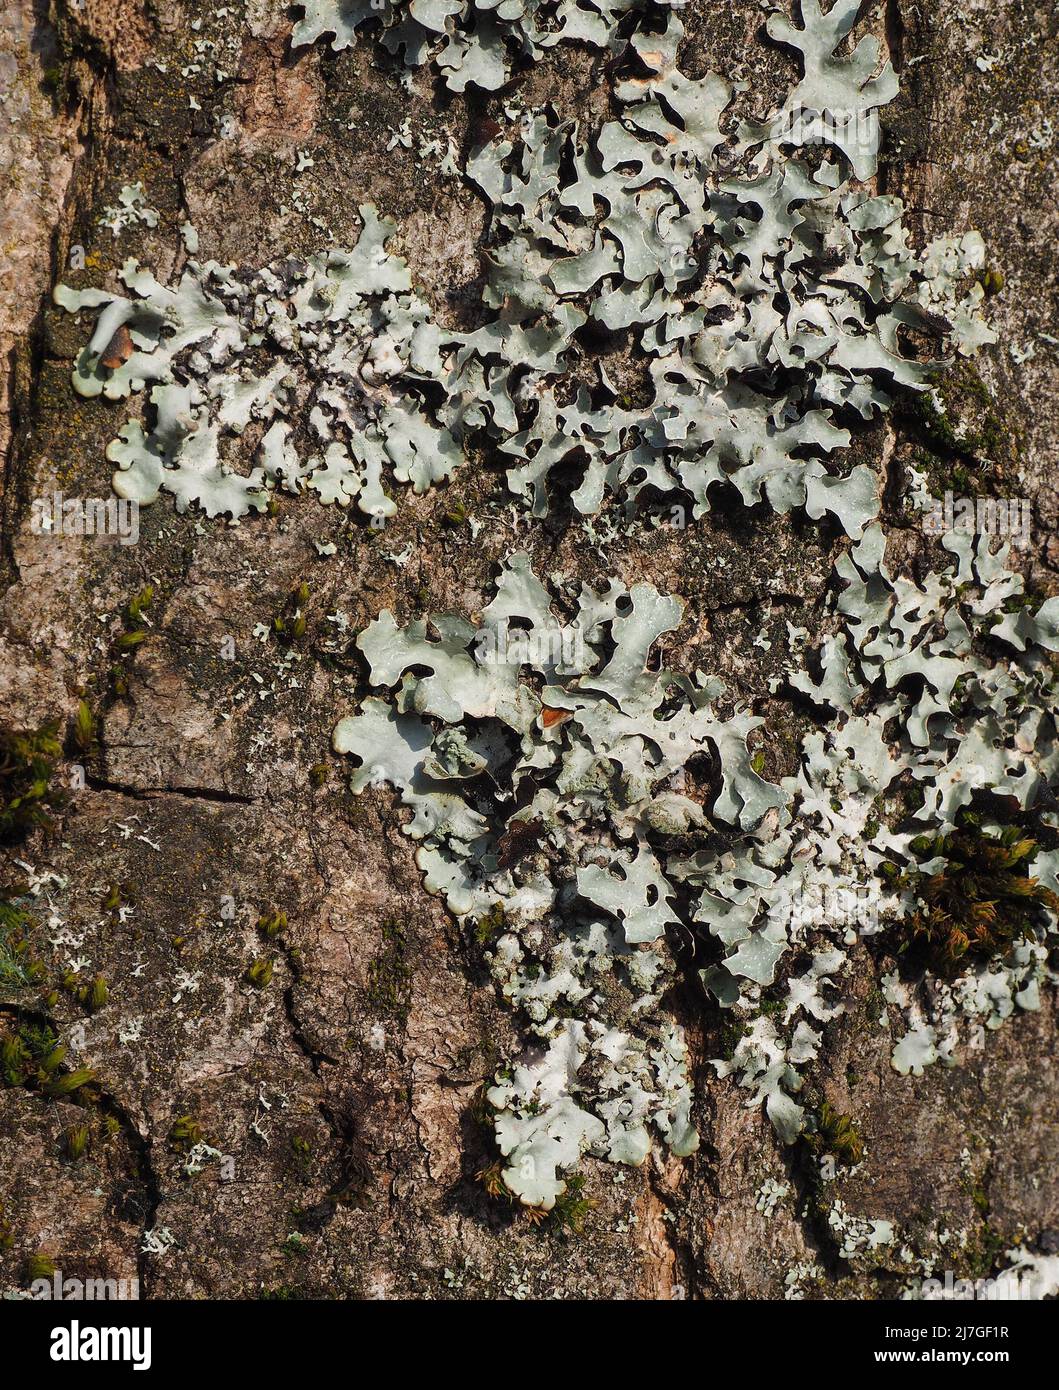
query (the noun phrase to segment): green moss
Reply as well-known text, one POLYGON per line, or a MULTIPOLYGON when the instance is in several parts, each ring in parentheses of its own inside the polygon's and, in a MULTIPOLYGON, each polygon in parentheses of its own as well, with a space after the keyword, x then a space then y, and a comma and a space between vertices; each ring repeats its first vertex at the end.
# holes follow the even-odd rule
POLYGON ((182 1115, 175 1120, 170 1130, 167 1141, 171 1150, 178 1153, 185 1154, 204 1140, 204 1133, 200 1124, 190 1115, 182 1115))
POLYGON ((553 1232, 577 1236, 583 1235, 585 1221, 590 1211, 598 1205, 595 1199, 585 1195, 587 1177, 576 1173, 567 1177, 564 1191, 556 1197, 552 1208, 530 1207, 520 1204, 505 1182, 503 1161, 497 1160, 477 1172, 476 1177, 491 1199, 517 1208, 520 1215, 532 1225, 543 1227, 553 1232))
POLYGON ((816 1113, 816 1130, 806 1135, 806 1143, 817 1153, 830 1153, 841 1162, 851 1167, 861 1162, 864 1156, 864 1143, 855 1124, 849 1115, 839 1113, 829 1102, 824 1101, 816 1113))
POLYGON ((868 1019, 872 1022, 878 1024, 881 1020, 885 1011, 885 999, 877 985, 873 984, 869 986, 865 1001, 865 1012, 868 1019))
POLYGON ((273 976, 274 964, 271 958, 256 958, 248 967, 245 979, 256 989, 264 989, 270 984, 273 976))
POLYGON ((65 86, 65 72, 61 66, 49 66, 43 73, 41 79, 41 86, 48 95, 58 97, 63 93, 65 86))
POLYGON ((720 1056, 727 1060, 731 1060, 737 1046, 747 1031, 747 1025, 745 1021, 739 1020, 726 1020, 720 1031, 719 1046, 720 1056))
POLYGON ((26 1067, 29 1059, 21 1040, 16 1036, 6 1033, 0 1040, 0 1078, 6 1086, 18 1086, 24 1083, 26 1067))
POLYGON ((901 880, 914 894, 917 906, 896 928, 898 952, 920 953, 939 972, 953 969, 966 958, 987 960, 1014 941, 1039 935, 1046 923, 1046 912, 1059 912, 1059 896, 1030 876, 1029 870, 1039 845, 1017 826, 1006 826, 997 837, 981 830, 970 816, 963 815, 960 828, 945 836, 918 836, 910 846, 923 863, 941 857, 942 867, 930 875, 913 868, 901 880))
POLYGON ((11 843, 21 839, 33 829, 39 827, 49 828, 52 823, 49 811, 59 804, 63 797, 51 787, 56 767, 62 753, 58 721, 52 721, 31 732, 0 731, 0 842, 11 843))
POLYGON ((983 477, 1016 476, 1023 447, 1016 416, 997 399, 971 364, 963 364, 944 375, 933 392, 916 393, 906 404, 905 415, 910 432, 926 447, 916 456, 916 466, 926 473, 930 488, 937 495, 953 487, 969 497, 978 494, 983 477))
POLYGON ((0 900, 0 991, 19 990, 39 984, 45 977, 45 966, 33 953, 31 944, 34 921, 26 912, 13 903, 0 900))
POLYGON ((26 1283, 30 1284, 41 1279, 51 1280, 56 1272, 56 1264, 50 1257, 44 1254, 39 1253, 28 1257, 26 1264, 26 1283))
POLYGON ((80 753, 87 755, 93 754, 97 746, 97 731, 95 718, 87 702, 82 699, 79 704, 73 720, 70 737, 74 748, 80 753))
POLYGON ((71 1126, 67 1129, 64 1136, 64 1146, 66 1154, 71 1162, 76 1163, 87 1151, 90 1139, 90 1131, 88 1126, 82 1124, 71 1126))
POLYGON ((92 1084, 95 1080, 95 1074, 91 1069, 83 1068, 60 1076, 51 1076, 41 1084, 41 1090, 43 1094, 52 1099, 66 1099, 72 1097, 83 1088, 92 1084))
POLYGON ((105 979, 102 975, 98 974, 88 981, 78 982, 79 977, 68 977, 71 981, 70 993, 90 1014, 94 1014, 103 1008, 109 1000, 109 990, 105 979))
POLYGON ((412 972, 408 957, 406 935, 406 923, 395 918, 382 924, 382 950, 368 965, 366 992, 368 998, 378 1011, 396 1018, 405 1024, 410 1009, 412 972))
POLYGON ((965 1255, 968 1275, 973 1278, 983 1278, 989 1276, 994 1270, 1008 1243, 1001 1234, 987 1222, 983 1222, 980 1229, 966 1247, 965 1255))
POLYGON ((125 613, 125 619, 126 627, 130 630, 136 630, 143 626, 144 620, 143 613, 146 608, 150 606, 154 598, 154 589, 152 585, 148 584, 128 603, 125 613))
POLYGON ((979 271, 978 280, 982 286, 987 297, 993 297, 1001 292, 1005 285, 1005 278, 1002 272, 994 268, 988 267, 979 271))
POLYGON ((555 1231, 579 1236, 583 1234, 585 1221, 589 1213, 597 1204, 595 1199, 584 1195, 587 1179, 583 1174, 574 1174, 566 1178, 566 1189, 557 1196, 548 1218, 550 1227, 555 1231))
POLYGON ((279 910, 272 910, 261 915, 257 922, 257 927, 266 940, 272 941, 288 927, 288 921, 286 913, 279 910))
POLYGON ((49 1096, 68 1095, 94 1078, 92 1072, 74 1073, 62 1077, 58 1074, 64 1060, 66 1051, 48 1024, 16 1019, 10 1022, 0 1035, 0 1085, 33 1088, 49 1096), (80 1079, 71 1085, 71 1077, 80 1079))
POLYGON ((289 596, 283 608, 272 620, 272 631, 283 643, 290 645, 303 639, 307 629, 307 620, 306 609, 311 593, 308 583, 302 581, 289 596))
POLYGON ((484 947, 504 930, 506 919, 505 911, 502 903, 497 902, 491 908, 476 919, 473 926, 475 940, 480 947, 484 947))

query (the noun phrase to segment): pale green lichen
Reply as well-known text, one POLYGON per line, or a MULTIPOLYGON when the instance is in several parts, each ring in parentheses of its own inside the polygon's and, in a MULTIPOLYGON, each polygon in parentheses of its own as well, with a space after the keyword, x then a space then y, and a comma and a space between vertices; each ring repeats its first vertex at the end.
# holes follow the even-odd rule
MULTIPOLYGON (((302 488, 384 519, 395 510, 383 473, 421 492, 448 478, 480 431, 509 459, 508 486, 539 516, 549 512, 554 471, 577 460, 583 476, 569 498, 581 515, 594 515, 613 492, 631 508, 673 490, 691 496, 696 516, 710 509, 712 491, 728 483, 746 503, 834 516, 856 538, 877 514, 876 479, 865 464, 843 473, 840 460, 855 425, 889 408, 894 387, 925 388, 939 364, 909 357, 905 339, 917 332, 969 353, 993 337, 980 319, 982 242, 974 233, 910 250, 899 198, 872 195, 850 181, 875 171, 879 109, 897 90, 889 63, 873 78, 878 44, 866 37, 847 58, 834 56, 856 14, 847 0, 825 15, 807 0, 801 32, 772 16, 772 34, 801 51, 804 75, 771 121, 735 127, 727 113, 735 88, 716 73, 689 80, 676 66, 683 25, 666 6, 558 4, 548 36, 607 39, 626 12, 638 19, 629 43, 642 73, 615 86, 623 116, 587 133, 549 108, 522 111, 517 130, 474 146, 465 173, 491 205, 481 327, 465 333, 440 328, 414 293, 405 263, 384 249, 393 228, 368 208, 357 248, 252 271, 191 262, 177 290, 165 289, 132 262, 121 273, 134 298, 60 286, 55 297, 68 310, 101 308, 95 332, 74 373, 78 391, 116 398, 151 383, 156 422, 148 435, 133 421, 111 447, 118 491, 146 503, 163 487, 217 515, 262 510, 270 487, 302 488), (640 407, 625 402, 601 364, 592 387, 579 370, 583 329, 632 334, 647 364, 652 399, 640 407), (241 433, 252 418, 269 425, 258 459, 245 476, 224 463, 223 436, 241 433), (308 413, 320 453, 299 457, 289 420, 308 413), (814 162, 790 154, 818 144, 814 162)), ((483 6, 390 4, 383 7, 311 3, 294 39, 303 43, 331 31, 341 47, 367 17, 383 19, 383 36, 416 64, 426 57, 422 34, 444 35, 440 66, 476 71, 496 23, 530 33, 539 7, 522 6, 510 17, 483 6)))
MULTIPOLYGON (((1059 770, 1056 675, 1051 656, 1059 644, 1059 599, 1028 607, 1020 602, 1024 581, 1005 567, 1006 552, 991 553, 988 537, 952 533, 942 541, 957 563, 919 583, 888 573, 882 531, 875 526, 838 564, 831 605, 840 619, 839 635, 825 639, 813 658, 814 676, 792 669, 787 684, 816 703, 833 727, 805 739, 800 773, 782 784, 791 799, 767 835, 750 835, 724 858, 698 855, 685 871, 704 890, 698 915, 726 942, 759 942, 765 970, 755 974, 739 951, 703 977, 721 1003, 754 1020, 731 1057, 714 1063, 720 1075, 732 1074, 768 1103, 770 1114, 785 1139, 800 1131, 803 1115, 788 1097, 800 1087, 799 1066, 815 1057, 822 1035, 807 1019, 825 1023, 844 1009, 835 981, 858 937, 869 940, 914 908, 914 890, 883 872, 893 864, 918 863, 914 845, 925 827, 944 835, 966 807, 979 806, 983 831, 999 834, 1000 797, 1054 826, 1045 791, 1059 770), (783 1027, 758 1011, 757 985, 769 984, 791 946, 814 952, 808 971, 788 978, 783 1027), (903 785, 921 790, 906 827, 892 831, 883 816, 887 801, 903 785), (820 911, 820 884, 860 894, 861 913, 820 911)), ((910 1025, 892 1056, 896 1070, 917 1073, 937 1059, 951 1064, 967 1042, 963 1023, 995 1028, 1017 1008, 1037 1008, 1041 982, 1057 979, 1048 962, 1056 918, 1042 906, 1040 923, 953 979, 926 972, 903 981, 894 973, 884 978, 884 998, 910 1025)), ((1059 851, 1040 852, 1033 868, 1044 890, 1056 891, 1059 851)))
POLYGON ((470 85, 492 92, 509 79, 513 58, 537 59, 558 42, 577 40, 601 49, 617 43, 617 26, 627 15, 645 12, 647 0, 590 0, 586 6, 571 0, 528 0, 499 4, 485 0, 299 0, 300 18, 291 37, 295 48, 326 37, 337 51, 355 44, 358 29, 372 21, 382 23, 381 42, 389 51, 400 54, 411 69, 433 61, 451 91, 462 92, 470 85))
POLYGON ((568 622, 562 622, 524 554, 508 560, 478 628, 459 617, 435 614, 401 629, 386 611, 357 638, 375 688, 392 692, 388 700, 372 696, 334 729, 334 748, 360 760, 352 790, 392 785, 414 814, 404 830, 421 843, 416 856, 430 890, 443 894, 455 914, 481 919, 501 911, 503 929, 486 952, 494 977, 548 1049, 537 1061, 523 1061, 491 1090, 508 1187, 530 1205, 550 1206, 563 1181, 556 1174, 587 1147, 622 1162, 641 1163, 648 1155, 650 1122, 679 1154, 695 1148, 682 1034, 676 1026, 652 1017, 673 968, 665 928, 678 922, 668 870, 670 840, 715 818, 745 828, 755 825, 781 798, 751 767, 745 739, 758 720, 739 712, 724 720, 712 710, 721 683, 648 667, 654 645, 681 622, 682 604, 645 584, 581 590, 568 622), (717 766, 721 788, 709 811, 681 790, 691 759, 717 766), (625 1015, 617 1019, 604 980, 625 990, 625 1015))

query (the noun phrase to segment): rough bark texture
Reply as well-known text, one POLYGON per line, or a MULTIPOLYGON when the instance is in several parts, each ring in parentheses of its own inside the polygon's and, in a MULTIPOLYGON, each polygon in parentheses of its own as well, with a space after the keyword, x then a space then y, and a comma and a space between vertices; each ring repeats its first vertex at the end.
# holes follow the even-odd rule
MULTIPOLYGON (((423 608, 479 611, 497 563, 517 540, 541 565, 589 580, 650 578, 691 601, 673 652, 718 674, 766 714, 774 666, 753 635, 813 625, 841 537, 801 520, 713 515, 686 532, 662 530, 610 544, 606 559, 561 519, 516 528, 498 507, 477 539, 445 513, 503 495, 503 476, 486 458, 425 498, 404 498, 384 549, 413 548, 407 568, 387 563, 375 538, 343 514, 296 498, 238 529, 177 516, 165 501, 143 513, 138 546, 30 534, 28 500, 60 486, 68 495, 107 496, 110 468, 103 456, 121 407, 73 396, 68 374, 84 330, 47 304, 55 279, 100 284, 131 254, 166 278, 185 256, 177 226, 190 217, 204 256, 252 264, 316 247, 321 217, 340 246, 356 239, 356 205, 368 199, 399 222, 397 246, 437 316, 458 323, 474 303, 484 207, 459 180, 438 181, 403 147, 386 152, 389 127, 447 128, 465 150, 470 126, 496 99, 453 100, 421 78, 407 95, 367 41, 344 53, 288 47, 289 19, 263 0, 212 7, 133 0, 8 0, 0 26, 0 147, 8 181, 0 216, 0 442, 8 539, 0 617, 0 723, 22 729, 73 716, 83 695, 98 713, 100 741, 50 835, 40 831, 7 855, 66 876, 60 911, 109 985, 108 1005, 91 1014, 61 990, 41 1008, 99 1090, 80 1106, 14 1088, 0 1090, 0 1286, 24 1285, 28 1256, 46 1254, 68 1274, 138 1277, 150 1297, 781 1297, 791 1268, 815 1264, 809 1296, 883 1297, 901 1286, 900 1253, 855 1271, 841 1261, 813 1202, 802 1153, 782 1149, 759 1111, 706 1064, 723 1049, 722 1025, 690 980, 672 1003, 693 1044, 702 1148, 691 1160, 655 1160, 635 1171, 587 1162, 593 1207, 580 1238, 533 1226, 487 1196, 474 1175, 492 1156, 474 1102, 515 1028, 461 929, 425 891, 388 791, 353 799, 329 754, 330 729, 364 688, 356 653, 333 641, 325 614, 348 613, 351 635, 386 605, 404 619, 423 608), (313 590, 299 689, 259 698, 254 672, 270 675, 254 631, 304 578, 313 590), (129 659, 122 694, 112 681, 123 607, 150 580, 152 635, 129 659), (157 228, 101 229, 98 211, 138 179, 161 215, 157 228), (233 1162, 189 1176, 170 1135, 182 1115, 233 1162), (225 52, 222 82, 184 77, 195 15, 225 52), (755 1196, 768 1176, 800 1193, 766 1222, 755 1196), (290 928, 267 950, 254 924, 271 907, 285 910, 290 928), (110 882, 124 885, 135 911, 123 925, 100 907, 110 882), (80 1122, 94 1130, 87 1156, 72 1164, 62 1134, 80 1122), (178 1242, 165 1256, 143 1253, 143 1232, 166 1227, 178 1242), (251 960, 276 957, 266 989, 246 983, 251 960), (74 245, 88 253, 85 273, 67 271, 74 245), (140 1040, 121 1043, 118 1028, 140 1019, 140 1040), (300 150, 314 158, 311 179, 294 173, 300 150), (335 541, 338 555, 321 560, 313 542, 335 541), (309 769, 330 763, 320 787, 309 769)), ((1050 117, 1059 123, 1059 20, 1046 2, 983 0, 966 21, 956 0, 892 1, 864 21, 886 36, 904 91, 890 112, 881 184, 909 200, 915 235, 980 228, 1004 285, 990 309, 1001 342, 947 390, 963 438, 990 426, 1016 491, 1033 499, 1039 543, 1024 558, 1038 591, 1056 590, 1059 286, 1056 144, 1028 139, 1050 117), (981 73, 973 55, 1011 49, 1019 56, 981 73)), ((831 1191, 853 1214, 895 1221, 915 1249, 929 1250, 945 1227, 977 1230, 980 1274, 1008 1244, 1059 1228, 1059 1147, 1054 1004, 1010 1020, 965 1066, 902 1079, 888 1064, 893 1040, 873 1022, 873 974, 865 958, 851 1007, 813 1069, 812 1092, 858 1120, 867 1160, 831 1191)), ((787 57, 761 40, 759 8, 735 1, 689 8, 686 69, 741 72, 760 85, 790 70, 787 57)), ((599 116, 608 106, 599 57, 563 47, 516 81, 522 96, 547 94, 562 112, 599 116)), ((884 475, 924 444, 915 418, 899 414, 854 445, 884 475)), ((791 772, 792 739, 765 748, 771 774, 791 772)), ((933 443, 946 466, 961 450, 933 443)))

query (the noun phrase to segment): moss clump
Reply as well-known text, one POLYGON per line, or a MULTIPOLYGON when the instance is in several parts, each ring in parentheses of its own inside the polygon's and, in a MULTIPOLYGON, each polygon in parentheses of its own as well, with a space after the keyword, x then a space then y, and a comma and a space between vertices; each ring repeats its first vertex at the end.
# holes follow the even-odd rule
POLYGON ((84 755, 91 755, 97 748, 97 731, 96 720, 88 703, 83 698, 79 703, 71 725, 70 738, 72 745, 77 752, 84 755))
POLYGON ((97 975, 88 981, 82 981, 80 975, 72 974, 65 977, 63 983, 72 997, 92 1015, 104 1007, 109 999, 109 989, 103 975, 97 975))
POLYGON ((123 630, 115 640, 113 650, 116 660, 109 673, 112 692, 116 698, 124 698, 129 692, 129 661, 140 645, 151 636, 145 611, 152 603, 155 597, 153 585, 148 584, 130 600, 122 615, 123 630))
POLYGON ((42 1279, 51 1280, 56 1272, 56 1263, 48 1256, 41 1253, 28 1257, 26 1264, 26 1282, 31 1283, 42 1279))
POLYGON ((1005 285, 1005 278, 1002 272, 997 269, 987 267, 980 271, 977 278, 987 297, 993 297, 1001 292, 1005 285))
POLYGON ((565 1190, 557 1196, 548 1216, 549 1225, 553 1230, 579 1236, 583 1234, 585 1221, 589 1212, 598 1205, 596 1199, 584 1195, 584 1190, 587 1184, 587 1178, 581 1174, 574 1174, 567 1178, 565 1190))
POLYGON ((51 786, 56 766, 62 754, 58 721, 51 721, 35 731, 26 732, 0 731, 0 842, 9 843, 21 839, 33 829, 39 827, 50 828, 52 822, 48 811, 59 803, 62 797, 51 786))
POLYGON ((287 913, 277 909, 262 914, 257 921, 257 927, 266 940, 272 941, 284 931, 288 925, 287 913))
POLYGON ((1059 896, 1030 876, 1029 870, 1039 845, 1016 826, 1005 827, 999 835, 990 835, 969 822, 944 837, 921 836, 912 841, 912 848, 923 862, 941 858, 944 864, 931 874, 913 870, 904 875, 904 883, 913 891, 918 905, 901 924, 900 952, 912 951, 922 954, 939 970, 953 969, 966 958, 987 960, 1016 940, 1037 936, 1044 926, 1046 911, 1059 912, 1059 896))
POLYGON ((731 1060, 739 1043, 747 1032, 747 1023, 743 1020, 725 1019, 721 1027, 717 1046, 718 1050, 718 1055, 727 1060, 731 1060))
POLYGON ((503 904, 498 902, 475 920, 473 927, 475 939, 479 947, 485 947, 505 928, 506 916, 503 904))
POLYGON ((301 640, 305 635, 307 628, 306 606, 310 597, 310 586, 303 581, 289 596, 282 610, 272 620, 272 629, 277 638, 288 645, 301 640))
POLYGON ((246 973, 246 980, 254 989, 263 990, 270 984, 273 976, 274 965, 271 958, 259 958, 250 963, 246 973))
POLYGON ((984 1278, 992 1274, 996 1267, 999 1259, 1010 1242, 987 1221, 983 1221, 982 1227, 973 1240, 968 1243, 965 1252, 968 1275, 973 1278, 984 1278))
POLYGON ((6 1086, 25 1086, 49 1079, 62 1063, 66 1050, 59 1045, 57 1038, 48 1026, 27 1022, 15 1022, 0 1037, 0 1080, 6 1086))
POLYGON ((76 1163, 87 1151, 90 1139, 89 1126, 83 1125, 69 1126, 64 1136, 64 1146, 67 1157, 72 1163, 76 1163))
POLYGON ((946 375, 932 391, 913 393, 902 406, 904 422, 910 434, 921 446, 914 454, 914 465, 925 474, 930 491, 938 498, 949 489, 971 498, 1009 486, 1015 488, 1025 444, 1017 416, 1005 402, 994 395, 974 368, 966 363, 946 375))
POLYGON ((546 1226, 555 1232, 562 1232, 578 1236, 582 1235, 587 1214, 598 1205, 596 1199, 584 1195, 587 1177, 576 1173, 566 1178, 565 1190, 557 1196, 551 1208, 522 1205, 504 1181, 504 1164, 498 1160, 477 1171, 475 1176, 491 1199, 517 1206, 520 1214, 533 1226, 546 1226))
POLYGON ((198 1144, 203 1142, 204 1135, 201 1125, 190 1115, 184 1115, 177 1118, 170 1129, 167 1141, 171 1150, 177 1153, 186 1154, 198 1144))
POLYGON ((369 963, 366 991, 368 998, 378 1011, 399 1019, 402 1024, 406 1023, 411 1003, 412 970, 408 957, 405 922, 391 920, 383 924, 382 931, 383 944, 380 953, 369 963))
POLYGON ((10 1022, 0 1034, 0 1086, 23 1087, 50 1099, 72 1099, 83 1088, 90 1087, 95 1080, 95 1073, 85 1067, 65 1074, 61 1070, 67 1051, 47 1024, 18 1020, 10 1022))
POLYGON ((42 1093, 50 1099, 69 1099, 82 1089, 91 1085, 95 1080, 95 1073, 86 1067, 61 1075, 49 1075, 40 1086, 42 1093))
POLYGON ((864 1156, 864 1143, 851 1116, 840 1113, 828 1102, 824 1101, 817 1112, 815 1132, 806 1135, 806 1141, 816 1153, 830 1153, 842 1163, 851 1167, 861 1162, 864 1156))
POLYGON ((476 1179, 483 1187, 487 1195, 494 1200, 506 1200, 510 1202, 515 1200, 503 1177, 503 1163, 498 1160, 481 1169, 476 1174, 476 1179))
POLYGON ((141 629, 145 623, 144 610, 150 606, 154 598, 154 587, 148 583, 143 589, 138 592, 128 604, 124 616, 126 629, 132 631, 141 629))
POLYGON ((33 920, 27 913, 12 903, 0 901, 0 990, 18 990, 40 983, 45 977, 45 966, 32 954, 31 939, 33 920))
POLYGON ((147 619, 144 610, 150 606, 154 598, 154 590, 152 585, 148 584, 131 599, 123 614, 124 631, 116 638, 116 646, 120 655, 133 651, 150 636, 147 619))

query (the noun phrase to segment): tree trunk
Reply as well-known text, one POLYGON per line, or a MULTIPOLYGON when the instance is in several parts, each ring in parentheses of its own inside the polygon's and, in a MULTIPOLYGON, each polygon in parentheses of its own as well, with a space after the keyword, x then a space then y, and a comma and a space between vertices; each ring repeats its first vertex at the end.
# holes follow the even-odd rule
MULTIPOLYGON (((0 1088, 0 1286, 26 1290, 42 1256, 73 1277, 139 1278, 142 1295, 165 1298, 737 1298, 892 1296, 908 1282, 902 1246, 945 1269, 944 1232, 963 1232, 964 1272, 986 1275, 1019 1240, 1046 1251, 1059 1222, 1056 1024, 1051 992, 948 1067, 899 1076, 870 958, 858 954, 804 1095, 854 1120, 866 1152, 819 1193, 805 1145, 783 1145, 747 1092, 709 1064, 724 1055, 726 1019, 702 991, 693 949, 666 1001, 688 1036, 700 1147, 685 1159, 660 1149, 638 1168, 583 1158, 588 1208, 580 1232, 528 1217, 477 1179, 497 1158, 482 1092, 526 1041, 467 931, 425 887, 395 794, 385 787, 354 797, 330 745, 333 726, 367 691, 353 637, 386 608, 403 622, 425 611, 478 615, 509 552, 527 549, 539 574, 652 583, 688 603, 677 640, 765 717, 771 769, 784 776, 807 715, 768 693, 785 655, 786 623, 823 636, 822 592, 847 540, 833 524, 759 509, 589 541, 582 526, 510 511, 502 472, 486 451, 422 496, 407 490, 380 533, 338 508, 277 492, 277 505, 235 527, 161 500, 141 513, 139 542, 34 532, 34 498, 111 496, 106 447, 143 402, 76 396, 69 373, 90 329, 49 301, 56 283, 112 287, 130 255, 171 286, 191 255, 182 224, 194 226, 198 258, 245 268, 356 243, 365 202, 397 222, 396 246, 437 320, 467 331, 479 322, 487 207, 464 176, 445 176, 422 144, 451 135, 462 166, 509 98, 594 125, 614 117, 608 54, 573 44, 551 48, 501 95, 451 94, 424 68, 407 91, 371 36, 337 53, 321 42, 292 49, 287 7, 243 0, 223 10, 142 0, 8 0, 0 29, 0 142, 10 189, 0 210, 0 442, 7 541, 0 621, 0 725, 26 731, 62 722, 64 803, 5 852, 7 877, 30 902, 32 948, 47 976, 38 990, 0 997, 2 1015, 50 1027, 67 1049, 63 1066, 95 1073, 83 1091, 49 1098, 39 1085, 0 1088), (891 1222, 902 1242, 870 1259, 844 1259, 835 1203, 852 1219, 891 1222), (268 631, 304 581, 310 641, 283 647, 268 631), (109 224, 121 190, 139 184, 157 219, 109 224), (94 1002, 70 976, 106 979, 107 1000, 94 1002), (151 585, 139 619, 128 606, 151 585), (751 644, 766 629, 772 654, 751 644)), ((902 407, 856 434, 851 451, 876 474, 897 553, 906 542, 884 485, 927 447, 949 468, 968 463, 985 434, 1034 508, 1036 543, 1018 556, 1029 585, 1055 589, 1059 386, 1059 213, 1056 206, 1057 18, 1047 5, 987 0, 967 20, 956 0, 889 0, 860 23, 887 44, 902 90, 887 111, 877 190, 904 197, 912 242, 977 227, 986 241, 996 342, 956 377, 947 408, 957 434, 925 444, 921 417, 902 407)), ((756 4, 690 3, 681 69, 743 77, 764 93, 791 80, 791 54, 766 41, 756 4)), ((608 346, 607 370, 636 386, 635 349, 608 346)))

